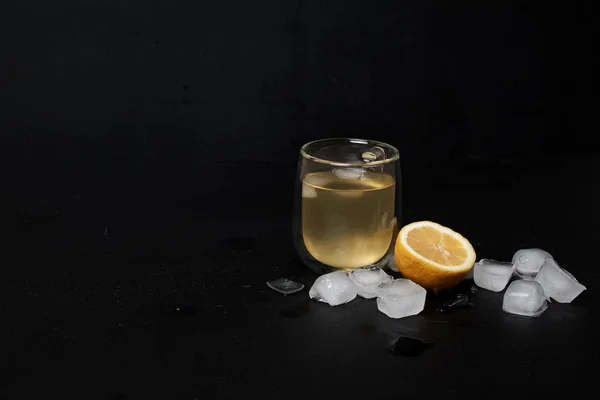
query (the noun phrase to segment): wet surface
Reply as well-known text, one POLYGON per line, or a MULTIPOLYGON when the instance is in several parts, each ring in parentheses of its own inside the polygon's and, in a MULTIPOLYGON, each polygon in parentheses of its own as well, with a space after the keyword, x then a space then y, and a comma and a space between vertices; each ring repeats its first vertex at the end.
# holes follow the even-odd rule
POLYGON ((444 302, 441 307, 437 308, 437 311, 442 312, 448 312, 453 311, 458 309, 467 308, 472 306, 469 296, 462 294, 457 294, 455 298, 444 302))
MULTIPOLYGON (((502 294, 474 288, 470 280, 451 291, 427 295, 426 308, 421 314, 396 320, 378 312, 375 300, 356 299, 338 307, 309 301, 307 290, 285 297, 267 288, 264 282, 287 275, 308 286, 317 278, 297 260, 290 231, 288 203, 283 197, 272 203, 283 204, 280 216, 266 216, 269 207, 253 210, 265 202, 265 195, 246 208, 243 218, 210 219, 186 192, 123 201, 117 205, 98 201, 87 192, 81 192, 82 208, 68 213, 62 209, 55 220, 31 224, 31 229, 11 235, 18 243, 7 243, 3 267, 0 305, 5 329, 0 330, 0 352, 3 376, 0 392, 1 399, 40 398, 53 394, 60 398, 77 398, 72 381, 95 389, 92 398, 109 398, 122 392, 127 398, 189 399, 202 393, 212 398, 258 397, 281 398, 291 386, 300 398, 340 397, 359 398, 397 398, 406 387, 418 387, 421 397, 443 397, 453 393, 478 393, 486 389, 491 371, 511 370, 512 376, 527 377, 536 396, 552 396, 553 389, 542 383, 557 381, 572 388, 574 397, 593 389, 595 369, 579 367, 598 364, 597 334, 591 327, 598 325, 598 279, 588 257, 597 240, 593 235, 561 235, 579 228, 579 220, 589 224, 599 197, 586 189, 589 177, 578 170, 554 174, 542 185, 523 181, 525 193, 543 193, 550 186, 554 191, 542 201, 480 186, 472 190, 464 187, 440 194, 450 201, 441 207, 412 190, 413 205, 406 203, 406 223, 427 218, 446 224, 470 239, 478 255, 502 260, 510 258, 518 248, 545 247, 589 289, 571 304, 552 304, 537 320, 518 318, 502 312, 502 294), (358 370, 364 379, 360 384, 316 388, 322 378, 345 382, 352 377, 350 371, 358 370), (447 302, 462 304, 466 295, 474 306, 444 313, 435 311, 447 302), (562 368, 547 368, 560 360, 562 368), (104 248, 110 248, 112 256, 107 258, 104 248), (536 212, 525 212, 528 203, 536 212), (103 238, 106 225, 110 239, 103 238), (493 210, 510 210, 501 215, 493 210), (105 372, 90 374, 91 369, 105 372)), ((214 209, 223 214, 244 202, 232 201, 214 209)), ((515 390, 509 383, 496 389, 506 398, 515 390)), ((222 179, 231 182, 240 173, 238 169, 222 179)), ((278 187, 268 193, 268 199, 280 192, 278 187)))
POLYGON ((428 293, 432 300, 433 304, 438 312, 443 312, 445 313, 474 306, 473 302, 479 289, 477 287, 472 279, 463 281, 453 288, 441 291, 436 294, 432 293, 428 293))

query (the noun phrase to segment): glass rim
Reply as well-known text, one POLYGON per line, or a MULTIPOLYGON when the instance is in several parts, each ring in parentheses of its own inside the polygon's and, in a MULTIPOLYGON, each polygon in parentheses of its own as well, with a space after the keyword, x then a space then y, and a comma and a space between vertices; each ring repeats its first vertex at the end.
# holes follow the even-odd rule
POLYGON ((387 143, 369 139, 351 138, 339 137, 341 138, 327 138, 314 140, 306 143, 301 147, 300 152, 303 157, 309 160, 319 163, 335 166, 346 167, 375 166, 387 164, 399 160, 400 156, 399 152, 397 148, 387 143), (312 145, 325 142, 331 142, 334 141, 346 141, 351 143, 355 142, 357 144, 370 144, 390 149, 394 153, 390 156, 382 160, 372 161, 340 162, 328 160, 316 157, 308 153, 307 148, 312 145))

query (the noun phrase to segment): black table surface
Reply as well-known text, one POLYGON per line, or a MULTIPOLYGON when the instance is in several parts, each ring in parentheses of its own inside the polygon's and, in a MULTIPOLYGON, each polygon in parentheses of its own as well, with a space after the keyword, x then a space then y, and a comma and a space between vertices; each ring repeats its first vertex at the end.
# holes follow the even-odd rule
POLYGON ((154 186, 127 179, 104 185, 101 190, 66 187, 44 191, 45 182, 36 182, 36 189, 21 187, 17 190, 16 212, 4 222, 12 236, 5 244, 0 296, 2 322, 0 399, 67 398, 92 399, 195 399, 249 396, 260 398, 335 398, 384 399, 435 395, 458 396, 509 395, 514 389, 546 397, 564 389, 577 396, 594 386, 593 376, 598 367, 597 302, 598 285, 596 256, 599 195, 594 171, 598 172, 598 159, 570 157, 538 165, 450 169, 427 175, 441 177, 417 184, 408 170, 404 207, 404 223, 426 219, 447 225, 469 238, 479 257, 508 260, 518 248, 539 247, 548 251, 588 289, 571 304, 552 303, 543 315, 535 320, 508 315, 501 311, 502 294, 481 290, 474 296, 472 307, 445 314, 435 310, 435 295, 429 292, 427 308, 420 315, 394 320, 379 312, 374 301, 359 298, 339 308, 312 302, 307 292, 316 277, 296 257, 291 238, 292 195, 281 179, 294 179, 290 169, 259 183, 239 176, 257 165, 215 165, 210 186, 191 180, 178 183, 165 179, 154 186), (388 346, 400 335, 427 340, 432 344, 418 357, 392 355, 388 346), (299 294, 283 296, 267 288, 265 281, 288 276, 307 285, 299 294))

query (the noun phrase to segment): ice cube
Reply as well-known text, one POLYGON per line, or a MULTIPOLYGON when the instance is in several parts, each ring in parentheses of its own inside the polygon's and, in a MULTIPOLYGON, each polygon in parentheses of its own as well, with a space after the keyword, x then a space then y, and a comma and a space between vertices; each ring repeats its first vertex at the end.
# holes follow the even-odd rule
POLYGON ((315 198, 317 197, 317 193, 315 188, 305 183, 303 183, 302 186, 302 197, 305 198, 315 198))
POLYGON ((327 303, 332 306, 336 306, 347 303, 352 300, 357 296, 357 289, 353 282, 348 277, 346 273, 342 271, 336 271, 318 277, 309 291, 310 298, 317 301, 327 303))
POLYGON ((527 249, 521 249, 516 252, 513 257, 512 262, 516 267, 516 274, 523 279, 533 279, 540 269, 545 259, 552 256, 547 252, 538 248, 531 248, 527 249))
POLYGON ((577 281, 575 277, 567 271, 560 267, 553 258, 546 258, 540 270, 535 279, 543 288, 547 298, 551 298, 560 303, 569 303, 584 291, 586 287, 577 281))
POLYGON ((357 288, 358 295, 364 298, 369 299, 377 296, 378 285, 389 282, 393 280, 393 278, 384 272, 381 268, 375 267, 366 267, 352 270, 349 274, 350 280, 354 283, 357 288))
POLYGON ((279 278, 279 279, 266 282, 267 286, 272 289, 282 294, 287 295, 295 293, 302 290, 305 287, 304 284, 293 281, 286 278, 279 278))
POLYGON ((495 292, 502 291, 506 286, 515 269, 515 265, 511 263, 497 261, 489 259, 481 259, 479 262, 475 263, 473 277, 477 286, 495 292))
POLYGON ((378 289, 377 305, 379 310, 391 318, 402 318, 408 316, 419 314, 424 308, 426 296, 426 290, 419 285, 407 279, 397 279, 390 282, 380 285, 378 289))
POLYGON ((304 177, 304 181, 302 183, 302 198, 313 198, 317 197, 316 187, 322 187, 332 180, 326 176, 316 173, 314 174, 308 174, 304 177))
POLYGON ((547 308, 547 303, 543 288, 538 282, 529 280, 517 280, 512 282, 504 294, 503 303, 503 310, 508 313, 531 317, 539 317, 547 308))
POLYGON ((317 173, 310 173, 312 174, 307 174, 304 178, 304 182, 308 184, 321 187, 329 182, 331 180, 326 175, 322 175, 317 173))
POLYGON ((337 177, 341 179, 355 180, 361 178, 365 172, 366 171, 360 168, 335 168, 337 169, 333 169, 332 173, 337 177))

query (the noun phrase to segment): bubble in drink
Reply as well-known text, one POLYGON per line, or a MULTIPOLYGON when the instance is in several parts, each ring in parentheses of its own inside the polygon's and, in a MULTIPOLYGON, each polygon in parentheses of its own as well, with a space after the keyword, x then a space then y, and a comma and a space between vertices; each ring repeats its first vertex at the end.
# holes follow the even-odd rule
POLYGON ((401 318, 413 315, 419 314, 424 308, 426 296, 426 290, 419 285, 407 279, 397 279, 381 285, 378 290, 377 305, 379 310, 391 318, 401 318))
POLYGON ((512 262, 516 267, 516 274, 523 279, 531 279, 535 278, 545 259, 552 256, 547 252, 538 248, 532 248, 528 249, 521 249, 516 252, 513 257, 512 262))
POLYGON ((505 262, 501 262, 489 259, 481 259, 479 262, 475 263, 473 270, 474 270, 473 277, 477 286, 495 292, 500 292, 505 288, 510 279, 515 268, 514 264, 505 262))
POLYGON ((357 288, 358 294, 360 296, 367 299, 373 298, 377 296, 378 286, 384 283, 390 282, 394 279, 384 272, 381 268, 375 267, 368 267, 366 268, 360 268, 350 271, 349 277, 357 288))
POLYGON ((539 317, 547 308, 547 303, 543 288, 538 282, 529 280, 517 280, 512 282, 506 291, 503 300, 503 311, 508 313, 530 317, 539 317))
POLYGON ((354 299, 357 295, 357 289, 353 282, 348 277, 346 273, 342 271, 336 271, 318 277, 309 291, 309 295, 311 299, 321 302, 324 302, 332 306, 336 306, 347 303, 354 299))
POLYGON ((567 271, 560 267, 556 261, 552 258, 546 258, 540 270, 535 279, 542 287, 545 293, 546 297, 551 298, 560 303, 570 303, 587 288, 577 281, 575 277, 567 271))

